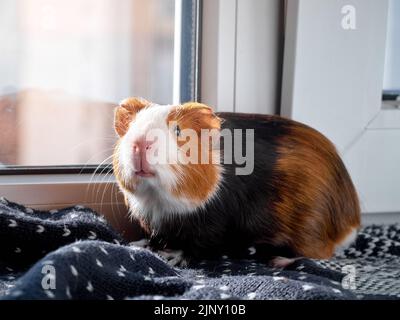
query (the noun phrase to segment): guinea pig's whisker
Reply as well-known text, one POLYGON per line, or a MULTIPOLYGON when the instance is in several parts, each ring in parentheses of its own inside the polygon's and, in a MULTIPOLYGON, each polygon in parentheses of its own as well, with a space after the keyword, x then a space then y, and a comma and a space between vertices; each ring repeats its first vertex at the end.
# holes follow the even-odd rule
MULTIPOLYGON (((100 164, 98 166, 95 170, 93 174, 91 176, 90 181, 87 188, 86 193, 88 193, 90 187, 91 188, 92 186, 92 194, 91 192, 90 196, 93 197, 93 192, 96 188, 96 184, 94 185, 93 186, 93 181, 95 177, 98 173, 98 171, 101 167, 105 161, 106 161, 111 157, 108 157, 100 164)), ((101 175, 105 170, 109 168, 110 167, 103 167, 100 173, 101 175)))
MULTIPOLYGON (((79 171, 79 175, 83 174, 83 170, 88 166, 90 165, 89 162, 98 155, 102 153, 112 153, 113 149, 114 148, 107 148, 107 149, 97 152, 90 157, 82 166, 82 168, 80 172, 79 171)), ((107 157, 101 164, 97 166, 95 170, 98 170, 100 165, 102 164, 106 161, 113 157, 111 155, 107 157)))
MULTIPOLYGON (((108 172, 102 180, 101 184, 103 184, 105 182, 103 189, 100 204, 100 210, 101 212, 103 208, 104 198, 106 194, 107 190, 110 185, 112 185, 112 181, 110 181, 104 182, 106 181, 107 178, 112 178, 112 176, 111 172, 108 172)), ((111 191, 112 193, 112 190, 111 191)))
POLYGON ((118 201, 118 197, 119 193, 123 194, 122 193, 119 189, 117 184, 113 184, 112 187, 112 197, 111 208, 114 221, 115 220, 119 221, 118 216, 120 213, 121 215, 120 208, 120 204, 118 201), (114 206, 116 206, 116 213, 114 210, 114 206), (115 202, 114 200, 115 198, 115 202))
POLYGON ((98 173, 98 170, 101 169, 101 167, 102 169, 100 173, 101 175, 104 171, 110 167, 107 166, 103 168, 102 167, 103 164, 108 161, 108 160, 112 158, 112 155, 102 161, 96 168, 91 176, 89 183, 86 189, 86 196, 88 195, 89 189, 90 188, 92 187, 92 193, 90 194, 91 198, 93 196, 93 192, 96 187, 97 186, 93 186, 93 181, 95 177, 98 173))
MULTIPOLYGON (((101 188, 102 184, 106 183, 104 182, 109 183, 107 182, 106 182, 108 177, 109 178, 112 177, 112 173, 113 172, 109 171, 107 172, 103 175, 104 176, 99 179, 101 179, 99 183, 98 184, 98 188, 101 188)), ((103 169, 100 173, 100 175, 104 173, 103 172, 108 168, 103 168, 103 169)))
POLYGON ((72 148, 71 151, 73 151, 77 149, 81 146, 91 142, 100 140, 105 141, 115 141, 115 137, 101 137, 103 138, 98 137, 100 138, 95 138, 87 139, 79 143, 72 148))

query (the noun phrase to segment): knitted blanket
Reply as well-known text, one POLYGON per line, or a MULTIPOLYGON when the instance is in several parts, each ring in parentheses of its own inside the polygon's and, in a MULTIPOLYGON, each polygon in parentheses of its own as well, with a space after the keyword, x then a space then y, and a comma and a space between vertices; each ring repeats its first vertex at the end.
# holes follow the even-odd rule
POLYGON ((286 269, 270 269, 263 263, 252 258, 253 249, 249 251, 249 258, 237 260, 224 256, 214 261, 199 261, 191 263, 188 268, 180 269, 171 267, 160 257, 148 250, 129 245, 107 223, 103 218, 91 210, 79 206, 47 212, 34 210, 0 198, 0 299, 395 299, 400 297, 400 225, 363 227, 355 242, 347 249, 330 260, 321 261, 301 259, 286 269))

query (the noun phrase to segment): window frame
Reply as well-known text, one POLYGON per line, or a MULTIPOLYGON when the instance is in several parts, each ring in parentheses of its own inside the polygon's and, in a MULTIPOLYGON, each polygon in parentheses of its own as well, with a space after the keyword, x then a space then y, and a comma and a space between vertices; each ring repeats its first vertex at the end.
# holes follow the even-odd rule
POLYGON ((181 2, 181 30, 189 29, 192 32, 180 32, 180 49, 179 92, 180 102, 182 103, 190 101, 200 101, 201 95, 201 71, 202 29, 203 0, 192 0, 188 1, 182 0, 177 0, 181 2))
POLYGON ((0 169, 0 175, 25 175, 32 174, 36 175, 55 174, 87 174, 99 172, 107 173, 112 172, 112 164, 106 164, 104 165, 76 165, 42 166, 7 166, 6 169, 0 169))

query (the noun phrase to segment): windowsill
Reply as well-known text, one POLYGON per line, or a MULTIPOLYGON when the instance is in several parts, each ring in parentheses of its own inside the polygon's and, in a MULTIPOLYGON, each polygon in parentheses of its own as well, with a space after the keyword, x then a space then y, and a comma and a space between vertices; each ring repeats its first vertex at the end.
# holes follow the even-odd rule
POLYGON ((38 175, 0 175, 0 196, 4 197, 10 201, 22 204, 26 206, 41 210, 46 210, 59 209, 67 207, 81 205, 92 209, 104 216, 113 227, 124 235, 124 237, 130 240, 137 239, 138 229, 132 222, 128 215, 128 211, 124 203, 122 195, 117 186, 113 175, 101 174, 55 174, 47 175, 42 174, 38 175))
POLYGON ((368 130, 399 130, 400 128, 400 108, 392 107, 385 106, 377 115, 371 122, 367 127, 368 130))
POLYGON ((0 176, 0 195, 8 199, 28 206, 48 208, 53 208, 63 206, 70 206, 81 205, 85 206, 100 205, 114 205, 119 206, 123 201, 114 177, 106 174, 97 175, 83 174, 74 174, 58 175, 22 175, 0 176))

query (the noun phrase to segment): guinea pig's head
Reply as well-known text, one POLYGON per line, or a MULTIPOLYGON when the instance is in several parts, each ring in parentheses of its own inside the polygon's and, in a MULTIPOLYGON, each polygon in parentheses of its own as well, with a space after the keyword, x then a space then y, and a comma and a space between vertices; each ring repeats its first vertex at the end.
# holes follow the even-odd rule
POLYGON ((154 193, 159 193, 162 197, 171 203, 185 202, 187 207, 196 208, 201 206, 211 199, 216 192, 221 176, 219 137, 221 121, 215 114, 211 108, 203 104, 192 102, 181 105, 160 105, 152 103, 140 98, 129 98, 122 101, 115 111, 114 125, 119 138, 114 152, 113 163, 115 174, 120 186, 125 194, 131 194, 140 198, 141 194, 150 190, 154 193))

